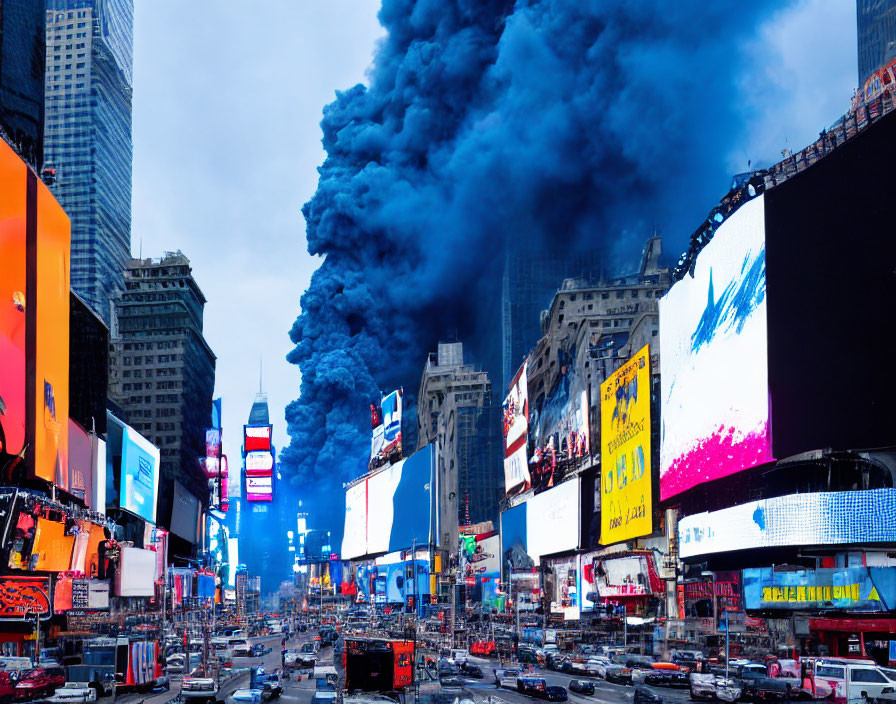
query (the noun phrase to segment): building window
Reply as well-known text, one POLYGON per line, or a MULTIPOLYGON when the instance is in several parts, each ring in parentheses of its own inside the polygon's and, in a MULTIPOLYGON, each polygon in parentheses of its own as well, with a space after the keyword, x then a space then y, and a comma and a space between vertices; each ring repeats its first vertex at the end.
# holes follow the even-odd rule
POLYGON ((610 297, 608 292, 603 292, 601 295, 602 300, 608 300, 609 298, 610 297))
POLYGON ((624 297, 624 291, 619 290, 621 291, 616 291, 616 299, 623 299, 624 297))
POLYGON ((633 290, 631 293, 631 297, 632 299, 636 299, 639 297, 639 293, 638 290, 633 290))

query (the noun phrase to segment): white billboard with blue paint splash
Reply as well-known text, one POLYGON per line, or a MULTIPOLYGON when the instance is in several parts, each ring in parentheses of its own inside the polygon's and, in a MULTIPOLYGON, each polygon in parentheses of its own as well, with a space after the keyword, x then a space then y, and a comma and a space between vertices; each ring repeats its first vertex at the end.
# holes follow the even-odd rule
POLYGON ((769 414, 766 304, 764 195, 745 203, 720 226, 714 237, 698 255, 693 272, 674 285, 660 303, 662 421, 660 483, 661 501, 708 481, 717 479, 772 460, 769 414))

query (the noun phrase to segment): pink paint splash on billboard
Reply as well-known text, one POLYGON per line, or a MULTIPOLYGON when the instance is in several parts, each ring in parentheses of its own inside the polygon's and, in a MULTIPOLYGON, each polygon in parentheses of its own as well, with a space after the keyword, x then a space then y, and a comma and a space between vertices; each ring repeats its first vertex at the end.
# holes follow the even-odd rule
POLYGON ((733 427, 719 426, 718 430, 710 436, 698 442, 693 449, 673 460, 663 476, 661 486, 661 499, 676 495, 701 483, 721 478, 737 472, 744 468, 756 466, 772 461, 768 422, 760 428, 743 436, 733 427))

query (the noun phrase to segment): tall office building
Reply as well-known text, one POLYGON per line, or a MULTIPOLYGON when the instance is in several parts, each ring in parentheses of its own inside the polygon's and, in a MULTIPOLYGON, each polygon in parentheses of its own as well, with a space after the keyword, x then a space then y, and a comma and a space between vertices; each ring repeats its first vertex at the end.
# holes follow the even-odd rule
POLYGON ((46 119, 44 137, 44 167, 55 172, 52 190, 72 220, 71 285, 108 323, 111 317, 111 297, 124 288, 124 266, 130 255, 131 225, 132 139, 131 121, 132 87, 133 0, 47 0, 46 21, 46 119))
POLYGON ((40 167, 43 154, 44 108, 45 16, 44 0, 1 0, 0 5, 0 129, 3 137, 19 154, 27 162, 36 169, 40 167))
MULTIPOLYGON (((460 525, 497 519, 499 501, 503 494, 502 451, 500 432, 500 403, 493 399, 491 382, 486 372, 464 363, 462 343, 439 343, 437 353, 429 355, 422 376, 418 399, 418 431, 420 444, 438 442, 439 489, 441 505, 457 507, 452 512, 460 525)), ((442 533, 449 532, 448 541, 455 540, 456 530, 443 527, 442 533)))
POLYGON ((501 315, 502 337, 501 361, 502 365, 502 382, 500 391, 505 393, 512 378, 533 346, 541 335, 540 315, 549 305, 554 294, 564 279, 573 277, 590 279, 599 278, 602 262, 599 247, 578 253, 573 250, 547 245, 540 245, 520 240, 509 244, 506 252, 502 285, 501 315))
POLYGON ((173 489, 175 478, 205 504, 208 499, 208 483, 198 459, 206 455, 205 434, 211 411, 216 358, 203 336, 203 311, 206 300, 193 276, 188 258, 179 252, 166 254, 160 259, 129 260, 125 273, 125 290, 116 296, 110 342, 109 397, 121 407, 131 425, 160 449, 161 457, 158 515, 160 524, 166 524, 171 514, 173 489))
POLYGON ((858 74, 858 87, 861 89, 870 74, 896 57, 896 0, 857 0, 858 74))

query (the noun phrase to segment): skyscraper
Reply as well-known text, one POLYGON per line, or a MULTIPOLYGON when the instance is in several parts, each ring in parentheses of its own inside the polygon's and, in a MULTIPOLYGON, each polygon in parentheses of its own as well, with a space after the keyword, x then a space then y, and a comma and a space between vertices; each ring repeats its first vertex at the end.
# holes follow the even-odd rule
POLYGON ((43 0, 3 0, 0 4, 0 128, 5 138, 26 162, 39 169, 43 156, 44 102, 45 24, 45 9, 43 0))
POLYGON ((114 298, 114 313, 110 344, 109 396, 122 408, 132 426, 161 450, 158 515, 160 523, 165 524, 171 513, 173 486, 175 478, 205 504, 208 497, 207 480, 198 460, 206 454, 205 433, 210 417, 214 384, 215 356, 203 337, 203 311, 206 300, 192 274, 189 259, 180 252, 166 253, 161 259, 129 260, 125 274, 125 290, 114 298))
POLYGON ((71 287, 89 303, 108 324, 111 316, 110 298, 124 287, 124 266, 130 255, 132 144, 131 119, 133 31, 133 0, 47 0, 46 21, 46 120, 44 136, 44 167, 55 170, 54 194, 70 216, 72 225, 71 287))
POLYGON ((869 75, 896 56, 896 0, 857 0, 858 69, 858 87, 861 89, 869 75))

